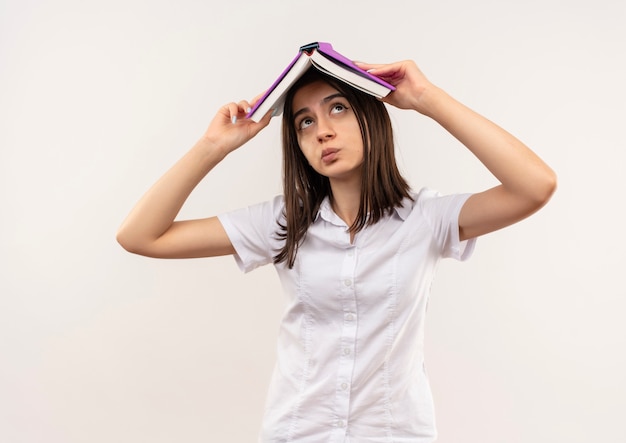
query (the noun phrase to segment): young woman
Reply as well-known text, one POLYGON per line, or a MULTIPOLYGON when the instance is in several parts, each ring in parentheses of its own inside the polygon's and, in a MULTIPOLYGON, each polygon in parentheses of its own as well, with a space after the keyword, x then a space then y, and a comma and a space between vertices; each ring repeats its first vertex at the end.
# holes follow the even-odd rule
POLYGON ((424 367, 423 344, 424 317, 432 278, 439 259, 449 257, 463 260, 470 256, 476 237, 513 224, 538 210, 547 202, 557 186, 554 172, 537 156, 514 136, 472 111, 429 82, 412 60, 383 65, 359 64, 398 88, 383 101, 399 108, 413 110, 432 118, 463 143, 501 183, 481 193, 443 196, 427 189, 414 193, 397 170, 391 125, 384 103, 311 70, 292 87, 286 99, 283 116, 284 195, 259 205, 200 220, 174 221, 190 192, 224 157, 254 137, 271 119, 269 112, 258 124, 244 118, 252 103, 245 101, 223 105, 198 143, 144 195, 118 231, 118 241, 131 252, 153 257, 204 257, 232 254, 244 272, 273 261, 288 299, 278 339, 278 359, 271 384, 260 442, 433 442, 436 436, 432 399, 424 367))

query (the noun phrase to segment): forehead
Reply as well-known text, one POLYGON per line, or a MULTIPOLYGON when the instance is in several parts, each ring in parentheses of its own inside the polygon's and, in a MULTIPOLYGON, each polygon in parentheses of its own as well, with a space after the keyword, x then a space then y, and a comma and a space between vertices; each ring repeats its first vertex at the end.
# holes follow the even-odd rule
POLYGON ((323 99, 339 92, 338 90, 322 80, 319 80, 302 87, 294 94, 293 103, 293 108, 296 112, 303 108, 311 107, 322 102, 323 99))

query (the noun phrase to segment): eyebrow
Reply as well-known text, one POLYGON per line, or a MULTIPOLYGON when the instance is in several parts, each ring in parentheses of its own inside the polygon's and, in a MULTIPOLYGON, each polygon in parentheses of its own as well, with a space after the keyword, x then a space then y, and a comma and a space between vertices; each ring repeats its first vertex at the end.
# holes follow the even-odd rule
MULTIPOLYGON (((343 94, 339 92, 330 95, 324 98, 320 101, 321 104, 325 104, 337 98, 342 97, 340 98, 345 98, 344 94, 343 94)), ((309 111, 310 109, 307 107, 305 107, 295 112, 293 116, 293 120, 295 121, 297 117, 301 114, 309 111)))

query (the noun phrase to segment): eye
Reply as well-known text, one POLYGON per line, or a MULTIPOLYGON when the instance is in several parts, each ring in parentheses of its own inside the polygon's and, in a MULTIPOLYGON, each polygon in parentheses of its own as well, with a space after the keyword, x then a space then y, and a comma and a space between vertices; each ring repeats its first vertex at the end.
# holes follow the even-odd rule
POLYGON ((331 109, 331 113, 336 114, 343 112, 348 109, 347 106, 341 103, 334 103, 331 109))
POLYGON ((297 126, 299 130, 302 130, 307 128, 311 125, 313 124, 313 119, 309 118, 310 117, 306 117, 301 120, 300 121, 297 126))

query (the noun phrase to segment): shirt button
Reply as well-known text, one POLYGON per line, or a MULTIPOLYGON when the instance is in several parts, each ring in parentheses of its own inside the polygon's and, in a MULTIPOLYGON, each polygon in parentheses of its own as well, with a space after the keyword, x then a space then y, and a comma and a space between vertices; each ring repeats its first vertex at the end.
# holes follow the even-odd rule
POLYGON ((350 355, 351 354, 351 350, 348 348, 344 348, 343 352, 345 356, 346 355, 350 355))
POLYGON ((344 382, 344 383, 341 384, 341 389, 345 391, 348 387, 348 384, 344 382))
POLYGON ((353 321, 354 319, 354 315, 352 314, 347 314, 346 316, 346 320, 349 321, 353 321))
POLYGON ((339 427, 343 427, 345 426, 345 422, 342 420, 338 420, 337 422, 337 426, 339 427))
POLYGON ((348 250, 347 255, 349 257, 353 257, 354 255, 354 254, 353 250, 348 250))
POLYGON ((345 286, 347 286, 348 287, 352 285, 352 280, 350 279, 346 279, 344 282, 345 286))

